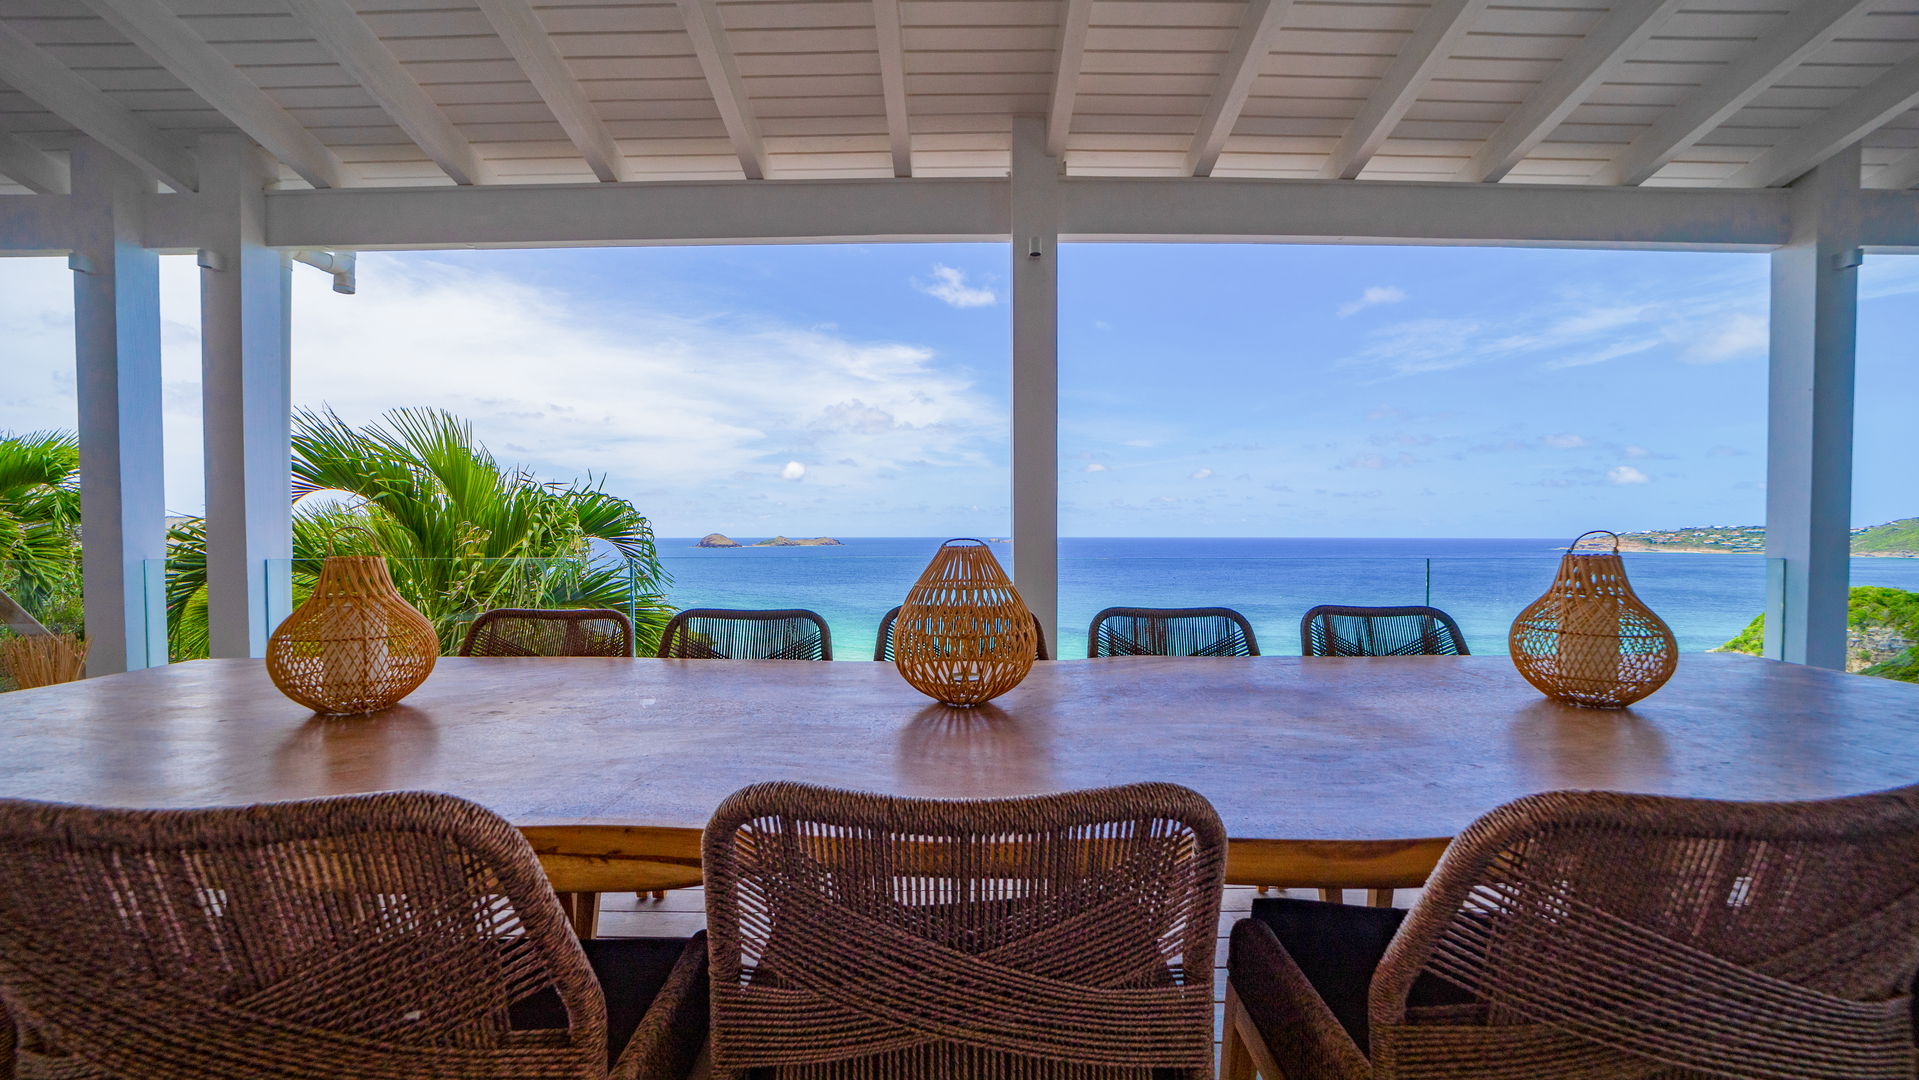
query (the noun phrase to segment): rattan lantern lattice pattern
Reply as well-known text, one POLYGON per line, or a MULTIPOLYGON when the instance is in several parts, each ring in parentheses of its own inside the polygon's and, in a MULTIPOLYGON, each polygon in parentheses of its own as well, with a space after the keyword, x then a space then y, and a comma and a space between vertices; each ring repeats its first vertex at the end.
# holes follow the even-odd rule
POLYGON ((1556 701, 1591 708, 1622 708, 1650 695, 1668 680, 1677 666, 1677 643, 1669 627, 1640 600, 1628 581, 1618 549, 1618 535, 1605 530, 1593 530, 1572 541, 1550 588, 1516 617, 1509 634, 1509 652, 1518 671, 1539 690, 1556 701), (1613 538, 1611 551, 1578 551, 1578 544, 1587 537, 1602 534, 1613 538))
POLYGON ((956 539, 945 542, 908 593, 893 627, 894 661, 903 678, 922 693, 949 705, 972 706, 991 700, 1016 686, 1028 674, 1036 658, 1037 640, 1034 617, 986 544, 976 539, 956 539))
POLYGON ((266 667, 275 685, 292 700, 327 715, 357 715, 391 707, 419 686, 434 668, 440 645, 432 624, 397 593, 383 556, 333 556, 325 559, 312 595, 273 632, 267 648, 266 667))

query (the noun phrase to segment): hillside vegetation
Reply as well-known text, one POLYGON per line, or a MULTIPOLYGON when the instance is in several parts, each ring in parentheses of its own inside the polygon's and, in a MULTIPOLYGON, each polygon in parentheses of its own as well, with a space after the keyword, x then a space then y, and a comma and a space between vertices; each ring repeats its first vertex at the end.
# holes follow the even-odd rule
MULTIPOLYGON (((1919 683, 1919 593, 1892 588, 1860 586, 1851 589, 1848 610, 1848 670, 1856 673, 1919 683)), ((1763 647, 1764 614, 1755 618, 1741 633, 1716 650, 1760 655, 1763 647)))
POLYGON ((1866 529, 1853 535, 1851 547, 1854 554, 1878 554, 1919 556, 1919 517, 1898 520, 1866 529))
MULTIPOLYGON (((1628 551, 1763 553, 1765 549, 1765 528, 1757 525, 1701 526, 1620 534, 1620 549, 1628 551)), ((1919 517, 1898 520, 1852 531, 1851 552, 1856 555, 1919 557, 1919 517)))

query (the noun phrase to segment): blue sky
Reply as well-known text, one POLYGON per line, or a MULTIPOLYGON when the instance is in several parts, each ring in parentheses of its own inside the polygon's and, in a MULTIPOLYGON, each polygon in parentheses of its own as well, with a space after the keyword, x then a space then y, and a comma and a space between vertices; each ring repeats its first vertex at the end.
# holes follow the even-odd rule
MULTIPOLYGON (((1071 245, 1061 250, 1062 529, 1067 535, 1562 536, 1600 525, 1624 529, 1758 521, 1763 517, 1766 259, 1760 255, 1398 247, 1071 245)), ((1009 527, 1007 249, 996 245, 874 245, 363 254, 358 296, 333 295, 323 275, 296 267, 295 400, 365 421, 390 405, 437 405, 463 414, 499 456, 560 480, 590 472, 653 516, 661 534, 1003 535, 1009 527)), ((1863 275, 1857 522, 1919 514, 1907 421, 1919 390, 1910 344, 1919 334, 1919 260, 1873 257, 1863 275)), ((0 431, 73 425, 69 273, 59 259, 0 260, 0 431)), ((170 507, 199 511, 196 271, 188 258, 163 259, 170 507)))

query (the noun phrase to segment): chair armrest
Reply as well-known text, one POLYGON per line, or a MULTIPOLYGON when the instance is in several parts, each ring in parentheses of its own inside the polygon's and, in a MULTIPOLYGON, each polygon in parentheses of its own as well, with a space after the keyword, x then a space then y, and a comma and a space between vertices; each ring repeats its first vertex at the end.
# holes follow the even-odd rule
POLYGON ((702 931, 689 942, 608 1076, 610 1080, 685 1080, 708 1039, 709 1018, 708 952, 706 935, 702 931))
POLYGON ((1373 1072, 1367 1059, 1268 926, 1255 919, 1242 919, 1232 927, 1228 965, 1230 983, 1272 1057, 1286 1071, 1286 1080, 1365 1080, 1373 1072))

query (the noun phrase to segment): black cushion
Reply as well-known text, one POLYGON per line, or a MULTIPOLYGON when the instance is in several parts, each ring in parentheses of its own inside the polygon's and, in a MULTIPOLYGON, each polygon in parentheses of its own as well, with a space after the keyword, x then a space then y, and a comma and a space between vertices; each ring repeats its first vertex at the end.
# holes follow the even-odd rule
MULTIPOLYGON (((1403 908, 1368 907, 1277 897, 1255 899, 1249 916, 1267 925, 1363 1053, 1369 1051, 1369 994, 1372 977, 1407 913, 1403 908)), ((1414 1007, 1473 1003, 1472 994, 1428 973, 1418 976, 1408 994, 1408 1004, 1414 1007)))
POLYGON ((1368 995, 1372 976, 1406 913, 1402 908, 1366 907, 1288 898, 1262 898, 1254 900, 1250 916, 1267 925, 1361 1050, 1369 1050, 1368 995))
MULTIPOLYGON (((704 931, 694 938, 598 938, 581 940, 581 945, 601 987, 606 1006, 608 1064, 615 1063, 691 941, 704 948, 704 931)), ((549 989, 513 1004, 508 1013, 515 1029, 564 1028, 568 1021, 557 994, 549 989)))

